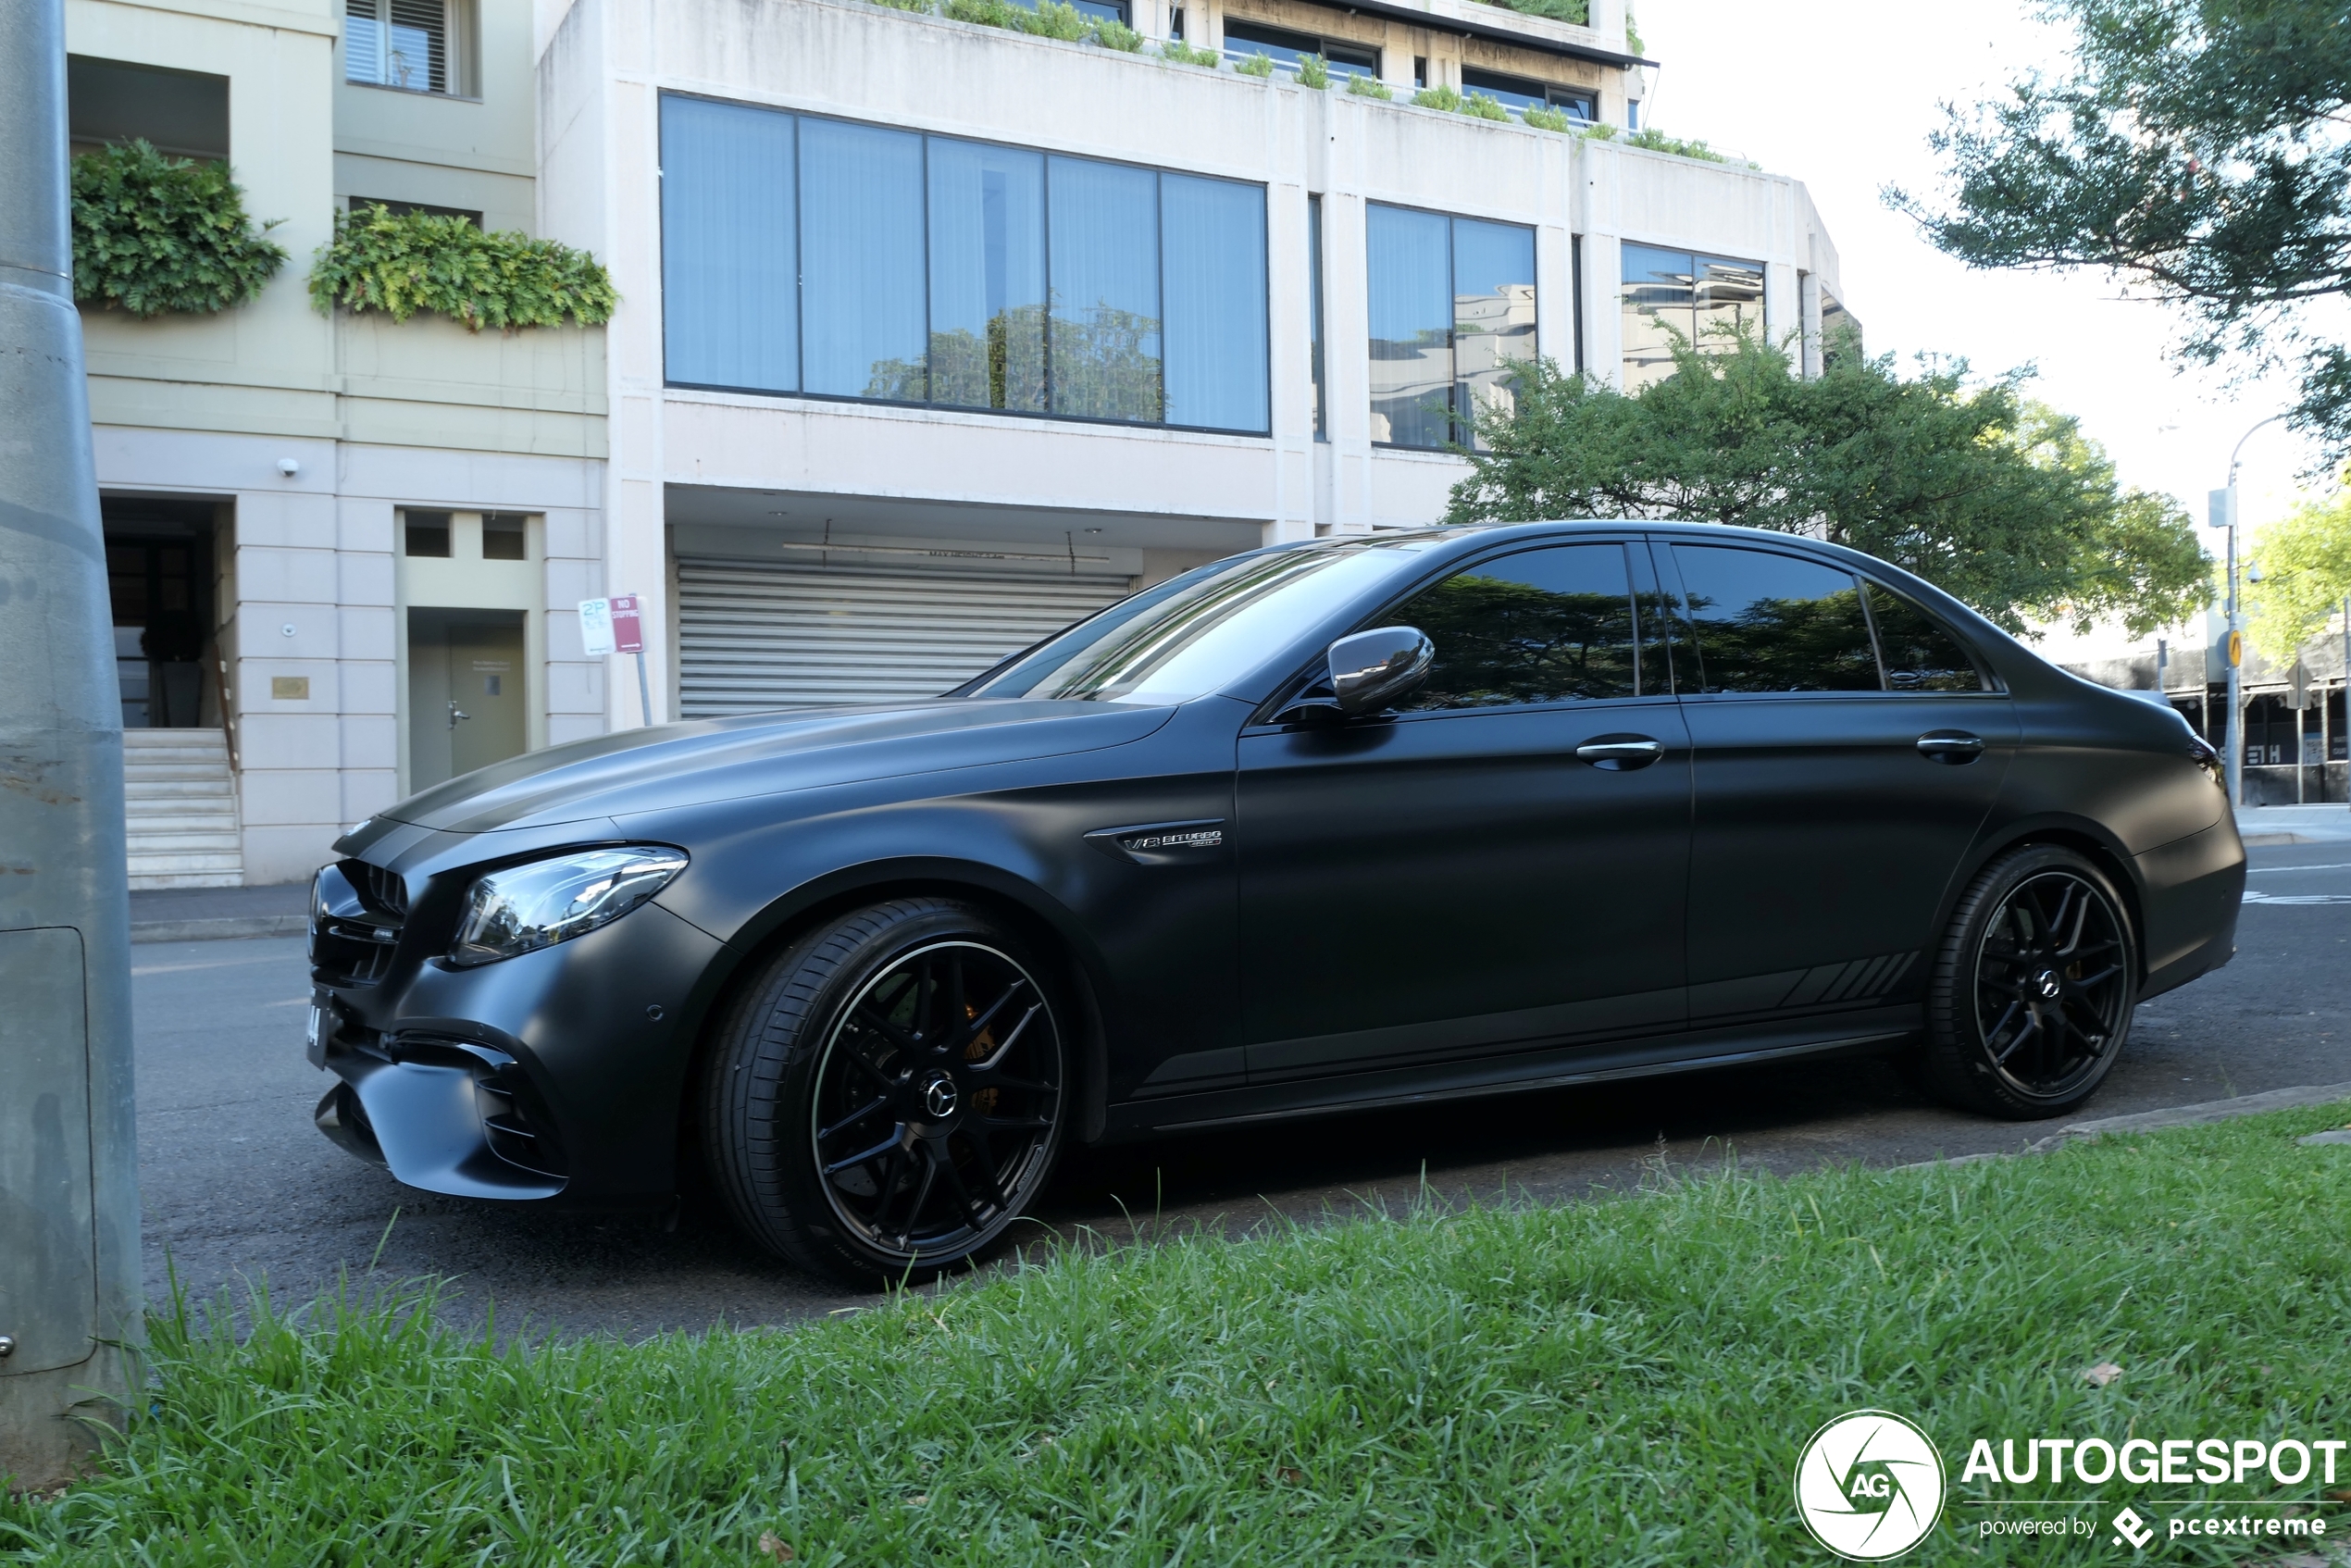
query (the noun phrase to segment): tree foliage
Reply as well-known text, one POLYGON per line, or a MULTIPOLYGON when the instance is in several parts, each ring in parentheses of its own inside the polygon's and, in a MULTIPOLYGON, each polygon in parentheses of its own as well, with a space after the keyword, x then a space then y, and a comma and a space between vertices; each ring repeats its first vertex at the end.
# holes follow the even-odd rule
POLYGON ((1889 189, 1888 199, 1919 219, 1937 246, 1976 267, 2104 268, 2188 310, 2184 353, 2202 363, 2243 352, 2258 367, 2294 362, 2303 379, 2295 422, 2337 458, 2351 453, 2351 353, 2312 320, 2307 305, 2351 293, 2351 19, 2340 0, 2051 0, 2051 11, 2072 21, 2078 36, 2071 73, 2054 81, 2037 72, 2013 84, 2006 97, 1952 116, 1932 143, 1949 161, 1948 191, 1934 204, 1889 189))
POLYGON ((2083 626, 2116 614, 2136 633, 2176 620, 2210 597, 2209 570, 2188 516, 2168 499, 2119 486, 2111 461, 2069 417, 2022 397, 2017 376, 1971 386, 1963 363, 1897 377, 1891 357, 1843 356, 1816 380, 1800 377, 1785 352, 1752 337, 1725 334, 1717 346, 1675 342, 1675 373, 1628 396, 1545 361, 1519 366, 1514 404, 1481 415, 1478 432, 1488 451, 1468 454, 1474 470, 1452 490, 1449 522, 1591 516, 1713 521, 1824 538, 1892 562, 1938 585, 2012 631, 2058 617, 2083 626))
POLYGON ((213 313, 255 297, 287 259, 287 252, 265 236, 273 224, 255 227, 244 211, 242 193, 223 163, 167 157, 143 140, 75 156, 70 171, 74 293, 78 303, 114 305, 143 319, 167 313, 213 313))
POLYGON ((463 218, 414 212, 396 214, 379 204, 336 217, 334 237, 316 254, 308 284, 313 303, 324 314, 340 305, 356 313, 379 309, 404 322, 420 309, 447 315, 473 330, 561 325, 567 317, 587 326, 608 322, 618 298, 603 268, 587 253, 515 231, 485 232, 463 218))
POLYGON ((2290 666, 2302 643, 2320 630, 2351 593, 2351 490, 2344 490, 2324 500, 2307 503, 2261 530, 2253 540, 2250 553, 2264 575, 2262 582, 2246 584, 2244 591, 2249 613, 2248 633, 2255 647, 2274 663, 2290 666))

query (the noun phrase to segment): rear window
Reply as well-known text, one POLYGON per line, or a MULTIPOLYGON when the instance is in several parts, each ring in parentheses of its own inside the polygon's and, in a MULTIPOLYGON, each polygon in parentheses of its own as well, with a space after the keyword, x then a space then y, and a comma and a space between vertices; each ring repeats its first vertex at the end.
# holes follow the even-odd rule
POLYGON ((1873 582, 1866 589, 1889 689, 1896 691, 1979 691, 1989 688, 1984 673, 1953 633, 1927 611, 1902 595, 1873 582))
POLYGON ((1713 693, 1881 691, 1882 682, 1859 581, 1850 572, 1797 557, 1746 547, 1673 546, 1683 581, 1701 667, 1696 691, 1713 693))

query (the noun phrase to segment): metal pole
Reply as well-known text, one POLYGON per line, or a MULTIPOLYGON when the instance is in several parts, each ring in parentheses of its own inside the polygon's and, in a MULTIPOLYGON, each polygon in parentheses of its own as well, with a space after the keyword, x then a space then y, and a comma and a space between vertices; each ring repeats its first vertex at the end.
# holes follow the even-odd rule
POLYGON ((112 1416, 131 1387, 125 1345, 139 1339, 141 1264, 132 1094, 121 729, 80 329, 69 280, 64 0, 0 0, 0 1470, 16 1487, 52 1485, 72 1473, 91 1448, 85 1415, 112 1416))
POLYGON ((2226 659, 2226 774, 2228 794, 2233 809, 2244 805, 2243 775, 2244 753, 2243 709, 2239 659, 2240 635, 2238 552, 2238 497, 2234 480, 2235 466, 2233 460, 2230 482, 2223 493, 2227 535, 2227 585, 2225 613, 2228 640, 2224 649, 2226 659))
POLYGON ((641 691, 641 710, 644 727, 652 727, 649 682, 644 653, 641 649, 634 655, 641 691))

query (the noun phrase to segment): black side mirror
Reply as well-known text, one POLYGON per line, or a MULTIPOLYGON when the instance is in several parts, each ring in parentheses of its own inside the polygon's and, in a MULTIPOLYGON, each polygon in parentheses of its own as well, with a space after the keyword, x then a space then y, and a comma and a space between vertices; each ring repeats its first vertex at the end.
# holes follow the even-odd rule
POLYGON ((1433 664, 1435 649, 1430 638, 1414 627, 1399 626, 1368 629, 1332 643, 1326 656, 1337 706, 1345 716, 1355 716, 1379 712, 1418 688, 1426 679, 1433 664))

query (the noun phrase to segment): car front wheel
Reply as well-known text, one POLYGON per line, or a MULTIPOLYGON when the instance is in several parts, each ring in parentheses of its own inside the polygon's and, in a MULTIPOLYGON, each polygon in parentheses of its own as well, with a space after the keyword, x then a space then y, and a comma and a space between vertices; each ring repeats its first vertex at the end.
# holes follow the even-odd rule
POLYGON ((1927 1000, 1927 1035, 1922 1064, 1929 1085, 1941 1099, 1959 1107, 2010 1119, 2044 1118, 2067 1113, 2087 1100, 2111 1070, 2127 1037, 2133 1008, 2137 959, 2131 926, 2110 882, 2091 861, 2061 846, 2039 845, 2020 849, 1987 866, 1962 899, 1936 956, 1927 1000))
POLYGON ((1065 1036, 1048 966, 1014 933, 980 908, 944 899, 903 898, 853 912, 802 938, 765 966, 722 1018, 703 1080, 703 1144, 715 1182, 737 1223, 752 1237, 788 1260, 865 1284, 922 1281, 975 1259, 1001 1238, 1043 1186, 1059 1150, 1068 1098, 1065 1036))

